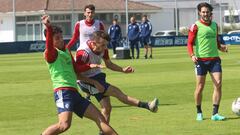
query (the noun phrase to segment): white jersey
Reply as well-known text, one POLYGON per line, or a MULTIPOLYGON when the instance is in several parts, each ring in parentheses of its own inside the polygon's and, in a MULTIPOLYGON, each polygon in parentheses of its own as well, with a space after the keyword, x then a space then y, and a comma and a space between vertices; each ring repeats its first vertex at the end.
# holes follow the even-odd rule
POLYGON ((85 20, 82 20, 78 23, 80 23, 79 29, 80 35, 79 33, 80 46, 82 46, 82 44, 86 43, 86 41, 90 40, 92 36, 93 32, 101 30, 100 29, 100 25, 101 21, 97 20, 94 20, 94 24, 90 26, 86 25, 85 20))
MULTIPOLYGON (((87 52, 89 59, 88 64, 96 64, 100 65, 102 61, 103 55, 104 57, 104 52, 99 55, 98 55, 93 52, 92 51, 87 44, 87 42, 86 42, 82 44, 81 45, 78 50, 83 50, 87 52)), ((83 76, 90 77, 94 76, 100 73, 101 73, 101 69, 99 68, 92 68, 86 71, 81 73, 83 76)))

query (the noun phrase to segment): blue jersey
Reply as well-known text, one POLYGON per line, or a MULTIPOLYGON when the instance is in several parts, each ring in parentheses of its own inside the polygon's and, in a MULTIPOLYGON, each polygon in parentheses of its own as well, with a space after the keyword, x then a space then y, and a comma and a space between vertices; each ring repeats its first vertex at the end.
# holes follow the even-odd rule
POLYGON ((115 25, 111 25, 108 30, 108 33, 111 39, 111 40, 116 41, 121 39, 122 37, 121 29, 119 25, 117 24, 115 25))
POLYGON ((151 23, 147 20, 147 21, 141 23, 140 26, 140 37, 149 37, 150 36, 152 31, 152 27, 151 23))
POLYGON ((132 41, 135 40, 139 40, 139 33, 140 35, 139 31, 140 33, 139 25, 136 23, 132 23, 134 24, 130 23, 128 26, 128 39, 132 41))

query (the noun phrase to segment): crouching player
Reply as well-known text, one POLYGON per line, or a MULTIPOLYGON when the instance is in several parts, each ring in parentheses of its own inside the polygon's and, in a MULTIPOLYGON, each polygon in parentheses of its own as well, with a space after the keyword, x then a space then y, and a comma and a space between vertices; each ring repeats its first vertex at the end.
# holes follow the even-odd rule
POLYGON ((109 96, 113 96, 119 100, 123 103, 133 106, 144 108, 149 110, 152 112, 157 112, 158 108, 158 100, 156 97, 153 101, 149 102, 143 102, 139 100, 129 96, 125 94, 118 88, 106 82, 106 74, 101 72, 101 60, 103 59, 107 68, 112 69, 110 70, 126 73, 130 73, 135 72, 133 68, 129 66, 123 68, 113 63, 112 62, 109 57, 107 46, 109 41, 109 35, 102 31, 97 31, 93 33, 93 35, 92 40, 90 40, 84 43, 84 45, 81 44, 76 54, 76 63, 80 68, 81 66, 81 75, 85 76, 97 81, 103 86, 104 86, 104 92, 99 92, 97 88, 94 86, 88 83, 86 83, 82 81, 78 81, 79 86, 80 86, 83 91, 95 96, 102 108, 102 112, 106 120, 109 122, 110 118, 111 107, 110 98, 109 96))
POLYGON ((104 132, 104 134, 113 135, 118 135, 108 124, 104 118, 99 110, 92 104, 87 100, 81 96, 77 89, 77 85, 76 82, 77 78, 74 69, 74 61, 67 45, 66 48, 63 41, 62 33, 61 29, 55 26, 51 26, 49 21, 49 17, 45 15, 42 17, 42 21, 46 28, 46 42, 45 59, 47 63, 53 84, 54 89, 54 93, 56 105, 58 109, 58 123, 50 126, 41 134, 44 135, 57 135, 66 131, 70 127, 72 118, 72 114, 73 112, 77 115, 82 118, 83 116, 96 122, 96 123, 100 130, 104 132))

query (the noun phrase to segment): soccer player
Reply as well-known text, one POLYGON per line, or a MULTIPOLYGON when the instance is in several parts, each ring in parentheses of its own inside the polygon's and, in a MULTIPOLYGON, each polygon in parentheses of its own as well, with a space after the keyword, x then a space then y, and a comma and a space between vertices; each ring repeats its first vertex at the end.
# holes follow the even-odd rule
POLYGON ((212 98, 213 104, 213 111, 211 119, 214 121, 224 120, 226 118, 218 113, 220 102, 222 95, 222 74, 221 61, 218 50, 223 52, 227 52, 227 47, 220 44, 218 37, 218 27, 216 22, 212 21, 212 13, 213 7, 209 4, 204 2, 197 5, 198 13, 200 16, 200 20, 196 21, 196 23, 192 25, 189 31, 188 42, 188 52, 192 60, 195 64, 196 80, 196 87, 194 95, 195 97, 195 102, 197 110, 197 116, 196 120, 201 121, 203 120, 203 115, 201 107, 202 97, 202 92, 204 88, 205 84, 206 76, 207 72, 209 72, 213 83, 214 89, 212 98), (195 45, 195 49, 193 52, 193 45, 195 45))
POLYGON ((122 37, 121 27, 118 25, 117 19, 113 19, 113 24, 109 27, 108 32, 108 33, 110 36, 110 44, 113 50, 113 58, 116 58, 116 47, 119 46, 120 41, 122 37))
POLYGON ((72 46, 79 40, 80 40, 80 45, 85 42, 91 38, 93 32, 100 30, 104 30, 104 25, 101 20, 94 19, 95 11, 95 6, 91 4, 84 6, 84 16, 87 17, 83 20, 79 20, 81 21, 76 22, 74 30, 73 36, 67 45, 72 46))
POLYGON ((149 58, 152 58, 152 49, 151 42, 150 38, 152 30, 152 26, 150 22, 147 17, 147 15, 143 15, 142 18, 142 23, 140 25, 140 41, 143 46, 144 46, 145 50, 145 54, 144 56, 146 60, 148 57, 148 48, 150 49, 150 53, 149 58))
POLYGON ((128 34, 127 34, 129 42, 130 42, 130 46, 132 55, 132 59, 135 59, 134 54, 134 47, 136 47, 137 55, 137 57, 135 58, 139 59, 139 51, 140 53, 139 46, 139 37, 140 31, 139 26, 136 21, 135 17, 131 17, 130 20, 131 23, 128 26, 128 34))
POLYGON ((58 123, 52 125, 47 128, 41 135, 56 135, 64 132, 71 127, 72 114, 73 112, 78 116, 82 118, 83 116, 96 122, 97 126, 105 133, 103 134, 115 135, 117 134, 108 124, 105 119, 97 108, 87 100, 83 98, 80 94, 77 89, 78 89, 76 82, 77 77, 76 76, 74 65, 74 61, 70 52, 69 47, 64 45, 61 28, 55 26, 51 26, 49 19, 50 18, 46 15, 42 17, 42 21, 46 28, 45 32, 46 34, 46 49, 44 53, 51 77, 53 83, 55 100, 58 111, 58 123))
POLYGON ((104 92, 99 92, 97 88, 91 84, 80 81, 79 84, 81 88, 83 91, 95 96, 95 97, 100 104, 102 108, 102 112, 104 116, 108 122, 110 121, 111 105, 109 96, 113 96, 119 100, 123 103, 133 106, 144 108, 149 110, 152 112, 157 112, 158 108, 158 100, 156 97, 153 101, 149 102, 143 102, 139 100, 129 96, 125 94, 118 88, 117 87, 106 82, 106 74, 101 71, 101 60, 103 59, 107 68, 112 70, 114 71, 126 73, 133 73, 134 71, 133 67, 128 66, 123 68, 113 63, 112 62, 109 57, 108 52, 107 46, 109 41, 109 37, 105 32, 101 31, 97 31, 93 33, 93 39, 85 43, 85 45, 80 45, 79 51, 77 56, 76 59, 76 63, 82 67, 82 72, 81 74, 86 77, 88 77, 99 82, 103 87, 104 85, 104 92), (90 64, 97 65, 95 66, 90 66, 90 64))
MULTIPOLYGON (((80 41, 80 45, 85 42, 89 40, 91 37, 93 32, 97 31, 98 30, 104 30, 104 25, 101 20, 94 19, 95 11, 95 6, 91 4, 84 6, 84 14, 86 18, 83 20, 78 21, 75 25, 73 36, 70 41, 69 40, 68 46, 72 47, 79 39, 80 41)), ((89 101, 90 99, 90 95, 87 94, 86 97, 89 101)))

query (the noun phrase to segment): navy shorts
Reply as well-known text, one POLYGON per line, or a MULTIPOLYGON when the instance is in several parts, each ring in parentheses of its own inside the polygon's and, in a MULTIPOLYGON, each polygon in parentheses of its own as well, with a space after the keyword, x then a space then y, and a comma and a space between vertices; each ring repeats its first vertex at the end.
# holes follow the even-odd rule
POLYGON ((208 71, 209 72, 211 73, 216 72, 222 72, 221 64, 221 60, 219 59, 215 60, 202 61, 198 60, 195 66, 195 71, 197 75, 206 75, 208 71))
POLYGON ((143 47, 145 45, 150 45, 151 47, 151 41, 150 37, 142 37, 141 36, 140 41, 143 47))
POLYGON ((104 97, 108 97, 106 96, 104 96, 104 94, 107 90, 110 85, 110 84, 106 82, 106 74, 104 73, 100 73, 92 77, 90 77, 90 78, 97 81, 105 88, 104 91, 105 92, 100 93, 96 88, 94 85, 80 81, 81 82, 78 82, 79 87, 80 85, 81 90, 91 95, 95 96, 95 97, 99 103, 104 97))
POLYGON ((64 112, 68 111, 73 112, 77 115, 82 118, 83 117, 86 110, 90 103, 89 101, 81 96, 79 92, 71 90, 59 90, 56 92, 54 92, 55 102, 58 110, 58 114, 62 113, 60 112, 64 112))

